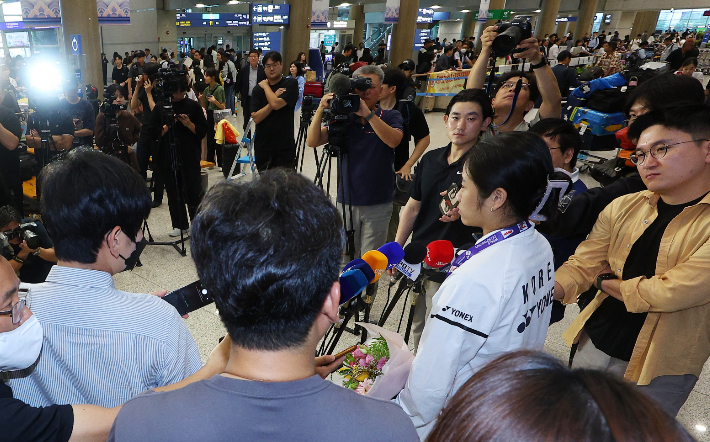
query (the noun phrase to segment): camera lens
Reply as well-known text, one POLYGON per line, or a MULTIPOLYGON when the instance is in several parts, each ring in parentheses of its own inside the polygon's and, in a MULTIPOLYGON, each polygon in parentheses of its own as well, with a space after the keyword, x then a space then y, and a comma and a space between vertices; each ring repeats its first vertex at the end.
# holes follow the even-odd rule
POLYGON ((516 47, 522 40, 522 30, 517 26, 510 26, 498 35, 494 40, 491 47, 497 56, 506 56, 512 53, 516 47))

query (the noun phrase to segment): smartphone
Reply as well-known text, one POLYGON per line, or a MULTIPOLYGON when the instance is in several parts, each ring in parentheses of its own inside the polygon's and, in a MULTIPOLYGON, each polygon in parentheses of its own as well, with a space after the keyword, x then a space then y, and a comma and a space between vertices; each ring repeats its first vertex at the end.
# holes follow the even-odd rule
POLYGON ((205 94, 206 99, 207 98, 211 98, 213 96, 210 94, 205 94))
POLYGON ((459 202, 457 198, 457 193, 460 186, 453 182, 446 192, 439 205, 440 210, 442 215, 446 215, 450 211, 458 206, 459 202))
POLYGON ((199 280, 188 285, 169 293, 165 296, 161 298, 175 307, 181 316, 191 312, 214 302, 214 300, 209 294, 208 290, 204 287, 199 280))

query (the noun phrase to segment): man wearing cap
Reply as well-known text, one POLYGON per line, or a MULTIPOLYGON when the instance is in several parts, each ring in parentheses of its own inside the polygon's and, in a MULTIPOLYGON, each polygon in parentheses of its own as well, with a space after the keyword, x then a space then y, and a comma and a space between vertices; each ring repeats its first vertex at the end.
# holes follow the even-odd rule
POLYGON ((415 64, 413 60, 409 59, 403 61, 403 62, 397 67, 405 73, 406 79, 404 85, 402 99, 414 101, 416 94, 417 86, 415 82, 412 78, 412 76, 415 71, 415 64))
POLYGON ((145 59, 146 55, 144 51, 139 51, 136 55, 129 71, 128 86, 128 98, 130 102, 136 85, 137 78, 143 76, 143 68, 145 63, 145 59))
POLYGON ((430 39, 428 38, 424 40, 424 45, 420 50, 418 54, 418 59, 417 64, 421 64, 423 61, 423 54, 434 50, 433 43, 434 42, 430 39))

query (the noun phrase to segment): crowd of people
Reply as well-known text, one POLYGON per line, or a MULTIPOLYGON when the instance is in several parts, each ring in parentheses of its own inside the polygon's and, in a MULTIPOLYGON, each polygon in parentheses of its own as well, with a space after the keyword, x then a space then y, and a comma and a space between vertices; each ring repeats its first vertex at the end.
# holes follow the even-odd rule
MULTIPOLYGON (((48 240, 35 251, 13 235, 17 259, 0 259, 0 372, 0 428, 9 441, 60 440, 158 441, 219 440, 238 435, 249 440, 324 440, 356 431, 358 438, 379 441, 442 441, 529 440, 650 441, 693 440, 674 419, 693 389, 710 354, 707 270, 710 240, 710 112, 701 83, 688 75, 660 74, 639 84, 628 96, 625 113, 630 123, 623 139, 635 147, 629 159, 638 171, 605 187, 586 189, 575 162, 583 143, 579 130, 561 117, 564 70, 549 67, 553 54, 566 69, 571 37, 521 40, 516 57, 529 63, 532 72, 514 71, 500 76, 490 94, 484 91, 496 26, 484 29, 479 56, 469 56, 469 42, 426 42, 418 63, 470 69, 465 89, 452 97, 437 128, 411 100, 411 75, 418 70, 412 59, 390 68, 351 60, 356 48, 347 44, 340 53, 358 83, 359 109, 334 123, 326 116, 335 96, 331 91, 322 97, 305 135, 308 147, 338 142, 345 148, 335 205, 325 192, 295 170, 294 112, 302 97, 302 56, 288 66, 292 77, 284 77, 281 53, 252 51, 240 69, 226 49, 213 53, 196 51, 177 64, 184 72, 171 99, 185 172, 187 216, 176 204, 177 184, 169 178, 169 130, 154 90, 159 66, 139 50, 126 78, 115 79, 115 102, 129 101, 143 124, 131 136, 137 141, 136 164, 90 149, 77 149, 48 163, 42 172, 41 209, 48 240), (413 342, 416 353, 405 386, 390 402, 350 392, 325 379, 344 361, 331 355, 314 358, 319 342, 332 324, 340 322, 338 273, 351 258, 384 245, 388 237, 401 245, 445 240, 466 251, 453 261, 450 271, 428 276, 414 309, 413 342), (202 284, 209 290, 228 333, 203 366, 194 341, 177 311, 159 298, 166 293, 134 294, 116 289, 111 276, 134 267, 145 245, 140 226, 155 204, 142 176, 147 159, 146 148, 167 190, 174 228, 191 233, 191 253, 202 284), (212 128, 211 112, 228 107, 223 72, 255 124, 257 174, 250 180, 223 180, 201 195, 199 184, 200 143, 212 128), (565 304, 578 304, 580 311, 562 337, 575 349, 569 368, 542 352, 550 324, 562 319, 565 304), (17 274, 31 254, 48 274, 22 298, 17 274), (450 143, 429 150, 432 130, 444 130, 450 143), (411 181, 407 202, 394 200, 397 181, 411 181), (442 208, 442 196, 454 189, 456 205, 442 208)), ((49 143, 67 150, 76 138, 95 135, 74 122, 72 134, 52 131, 49 143)), ((0 208, 1 231, 16 232, 22 220, 17 212, 0 208)), ((16 144, 18 136, 0 112, 0 144, 16 144)), ((617 46, 594 36, 581 44, 586 49, 617 46)), ((34 129, 28 140, 43 150, 48 138, 34 129)), ((66 106, 83 107, 68 89, 66 106)), ((690 36, 675 51, 694 44, 690 36)))

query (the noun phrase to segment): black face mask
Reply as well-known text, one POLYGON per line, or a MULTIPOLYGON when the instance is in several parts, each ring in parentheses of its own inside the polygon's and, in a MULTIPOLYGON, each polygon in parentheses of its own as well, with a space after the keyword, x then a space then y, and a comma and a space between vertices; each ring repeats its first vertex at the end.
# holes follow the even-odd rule
POLYGON ((126 258, 119 254, 120 257, 125 260, 126 268, 122 271, 128 271, 133 270, 137 263, 142 252, 148 243, 147 239, 144 237, 142 240, 136 243, 136 247, 135 249, 128 258, 126 258))

